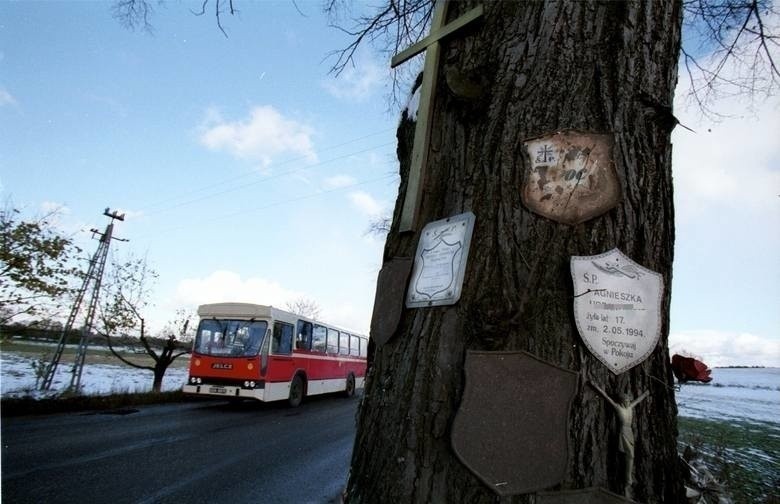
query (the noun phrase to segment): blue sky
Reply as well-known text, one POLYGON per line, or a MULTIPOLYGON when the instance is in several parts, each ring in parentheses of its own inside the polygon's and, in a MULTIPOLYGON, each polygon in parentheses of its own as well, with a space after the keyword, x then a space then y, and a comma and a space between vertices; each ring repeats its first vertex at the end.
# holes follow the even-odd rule
MULTIPOLYGON (((358 55, 356 67, 335 78, 327 73, 333 61, 327 54, 348 44, 349 37, 327 26, 318 1, 297 2, 305 17, 287 0, 278 2, 240 2, 240 16, 222 18, 230 38, 223 37, 210 13, 200 18, 188 12, 199 4, 173 1, 155 10, 153 34, 125 30, 111 17, 110 4, 101 2, 0 2, 0 190, 30 217, 56 205, 63 207, 59 225, 92 251, 97 245, 84 230, 105 225, 104 207, 126 211, 128 220, 117 225, 116 235, 132 241, 112 245, 117 253, 145 254, 160 275, 149 319, 160 328, 176 308, 229 299, 281 305, 302 295, 319 302, 325 319, 367 334, 384 238, 365 234, 371 220, 392 211, 398 187, 395 136, 398 113, 386 101, 390 76, 388 58, 365 46, 358 55)), ((751 111, 739 100, 724 101, 720 108, 735 116, 721 123, 708 122, 679 100, 676 115, 697 134, 678 128, 674 133, 677 233, 672 306, 672 344, 718 364, 749 363, 780 365, 780 195, 779 101, 772 97, 751 111)))

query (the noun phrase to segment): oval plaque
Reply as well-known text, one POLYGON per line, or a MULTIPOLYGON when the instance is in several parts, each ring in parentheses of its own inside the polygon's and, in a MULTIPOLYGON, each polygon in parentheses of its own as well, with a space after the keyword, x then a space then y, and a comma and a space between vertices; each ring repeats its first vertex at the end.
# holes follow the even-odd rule
POLYGON ((616 248, 597 256, 572 256, 570 263, 574 287, 574 313, 578 331, 588 349, 615 374, 620 374, 642 362, 652 353, 660 337, 661 300, 663 291, 663 275, 639 265, 616 248))

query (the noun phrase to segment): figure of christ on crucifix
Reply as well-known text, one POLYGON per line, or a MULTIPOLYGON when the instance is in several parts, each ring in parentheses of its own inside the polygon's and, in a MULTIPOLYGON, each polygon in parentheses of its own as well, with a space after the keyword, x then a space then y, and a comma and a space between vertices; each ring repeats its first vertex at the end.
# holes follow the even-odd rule
POLYGON ((430 32, 428 36, 393 57, 391 61, 392 69, 421 52, 426 51, 419 107, 417 117, 411 164, 398 232, 414 231, 421 197, 428 152, 432 109, 440 57, 440 47, 442 39, 482 16, 483 6, 476 7, 445 26, 448 1, 444 0, 436 0, 430 32))
POLYGON ((620 403, 613 401, 599 386, 592 382, 588 382, 596 390, 608 401, 615 411, 617 415, 620 429, 618 450, 625 455, 625 482, 626 480, 625 494, 628 498, 633 482, 633 473, 634 451, 635 440, 632 423, 633 421, 633 410, 635 406, 649 395, 649 391, 645 391, 632 402, 627 394, 621 394, 620 403))

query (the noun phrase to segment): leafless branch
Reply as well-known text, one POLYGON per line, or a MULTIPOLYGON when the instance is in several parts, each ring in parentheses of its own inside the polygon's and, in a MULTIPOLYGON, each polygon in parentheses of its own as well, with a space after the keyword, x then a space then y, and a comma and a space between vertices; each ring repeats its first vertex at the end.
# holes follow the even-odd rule
MULTIPOLYGON (((330 20, 329 25, 351 36, 353 41, 344 48, 329 53, 327 57, 336 58, 329 72, 337 76, 348 66, 355 66, 355 56, 359 47, 368 41, 389 57, 392 55, 421 40, 427 33, 431 20, 435 0, 389 0, 372 15, 352 17, 347 22, 351 25, 348 29, 338 19, 338 15, 346 10, 343 4, 335 0, 331 0, 324 9, 330 20)), ((405 75, 403 69, 401 74, 395 72, 392 85, 392 101, 400 102, 400 95, 407 80, 412 81, 413 75, 405 79, 399 75, 405 75)))
POLYGON ((118 20, 123 27, 133 30, 140 28, 150 33, 154 32, 150 20, 151 16, 154 10, 149 0, 116 0, 112 6, 112 14, 114 18, 118 20))
POLYGON ((718 98, 731 95, 747 95, 754 99, 775 94, 780 86, 780 70, 777 63, 779 41, 780 13, 771 0, 685 0, 683 4, 687 37, 686 45, 682 50, 682 60, 690 85, 689 94, 704 114, 717 117, 710 105, 718 98))

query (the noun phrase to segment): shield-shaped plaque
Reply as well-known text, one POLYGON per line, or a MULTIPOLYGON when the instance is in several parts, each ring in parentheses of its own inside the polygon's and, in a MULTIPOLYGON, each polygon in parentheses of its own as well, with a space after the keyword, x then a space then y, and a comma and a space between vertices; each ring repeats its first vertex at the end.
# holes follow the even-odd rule
POLYGON ((403 307, 405 291, 412 265, 412 258, 394 258, 384 264, 378 276, 373 313, 371 321, 370 335, 378 346, 382 346, 390 339, 397 329, 403 307))
POLYGON ((577 373, 545 362, 526 352, 486 352, 468 351, 465 366, 465 391, 452 427, 452 446, 458 458, 485 484, 500 495, 512 495, 540 490, 560 483, 564 476, 567 460, 568 419, 571 400, 575 392, 577 373))
POLYGON ((536 502, 539 504, 630 504, 635 502, 632 500, 599 487, 591 487, 583 489, 559 491, 560 492, 540 492, 537 496, 536 502))
POLYGON ((574 313, 578 331, 588 349, 615 374, 620 374, 642 362, 653 352, 660 337, 661 317, 661 302, 663 291, 663 276, 640 265, 615 248, 605 253, 594 256, 572 256, 570 263, 574 287, 574 313))
POLYGON ((583 222, 606 212, 618 203, 621 191, 613 160, 613 135, 586 133, 573 130, 566 130, 524 141, 531 162, 522 191, 523 202, 530 210, 555 221, 571 225, 583 222))

